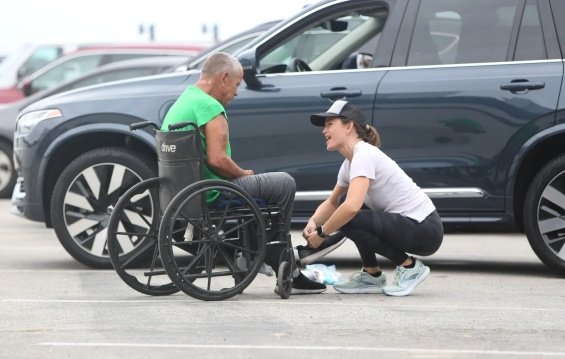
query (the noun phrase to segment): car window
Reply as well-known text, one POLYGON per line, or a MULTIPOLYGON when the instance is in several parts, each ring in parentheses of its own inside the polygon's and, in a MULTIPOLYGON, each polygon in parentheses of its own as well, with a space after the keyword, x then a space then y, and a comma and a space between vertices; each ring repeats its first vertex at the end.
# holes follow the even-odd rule
MULTIPOLYGON (((220 47, 214 50, 214 52, 221 51, 230 54, 234 54, 243 47, 251 41, 260 35, 262 33, 257 33, 245 37, 229 44, 224 47, 220 47)), ((188 68, 193 69, 201 69, 205 59, 204 57, 200 62, 194 63, 194 62, 188 67, 187 65, 183 65, 174 71, 184 71, 188 68)))
POLYGON ((519 31, 514 60, 534 60, 547 59, 547 53, 544 41, 540 19, 537 5, 532 4, 526 6, 523 15, 519 31))
POLYGON ((520 0, 501 0, 497 1, 485 0, 422 0, 418 12, 407 61, 409 66, 422 65, 452 64, 506 61, 512 30, 520 0))
POLYGON ((153 75, 159 73, 162 69, 158 67, 150 67, 146 68, 126 69, 117 69, 113 71, 98 74, 88 77, 69 85, 64 87, 61 92, 82 87, 104 83, 112 81, 115 81, 137 77, 153 75))
POLYGON ((58 46, 42 46, 35 50, 30 56, 22 65, 18 71, 18 79, 21 79, 26 76, 32 73, 57 59, 62 56, 64 52, 62 47, 58 46))
POLYGON ((104 58, 101 64, 102 65, 103 65, 114 62, 127 60, 140 58, 141 57, 150 57, 167 56, 167 54, 165 53, 117 53, 113 54, 107 54, 104 58))
POLYGON ((339 14, 316 22, 298 32, 261 56, 259 62, 259 68, 262 73, 276 72, 297 71, 293 66, 295 59, 299 59, 308 65, 310 69, 316 71, 346 68, 345 63, 363 49, 363 53, 368 51, 372 55, 376 47, 380 33, 384 26, 388 13, 387 9, 383 7, 376 8, 371 8, 339 14), (371 46, 367 46, 370 42, 371 46))
POLYGON ((565 1, 561 0, 550 0, 551 7, 555 21, 557 26, 556 27, 559 39, 561 45, 562 53, 565 53, 565 26, 563 26, 563 19, 565 19, 565 1))
POLYGON ((77 57, 70 59, 55 66, 36 78, 32 80, 31 89, 31 94, 46 89, 48 89, 60 83, 72 80, 99 66, 103 54, 97 54, 95 55, 90 55, 77 57))

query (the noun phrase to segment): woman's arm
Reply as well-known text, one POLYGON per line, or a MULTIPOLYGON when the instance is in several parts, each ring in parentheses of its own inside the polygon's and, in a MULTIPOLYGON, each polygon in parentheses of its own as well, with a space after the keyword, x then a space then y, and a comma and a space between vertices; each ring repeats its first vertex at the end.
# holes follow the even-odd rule
MULTIPOLYGON (((351 220, 361 208, 368 190, 370 181, 367 177, 355 177, 350 183, 350 184, 345 201, 333 211, 327 221, 317 222, 320 219, 326 219, 321 216, 317 218, 318 209, 313 217, 315 223, 323 223, 323 232, 326 234, 330 234, 340 228, 351 220)), ((317 248, 321 243, 324 240, 318 236, 315 230, 308 233, 308 242, 312 248, 317 248)))
POLYGON ((336 184, 329 197, 323 202, 318 206, 313 216, 309 220, 306 226, 303 231, 303 237, 306 238, 310 233, 315 232, 316 227, 326 222, 329 217, 334 213, 338 206, 338 201, 340 196, 347 192, 347 187, 342 187, 336 184))

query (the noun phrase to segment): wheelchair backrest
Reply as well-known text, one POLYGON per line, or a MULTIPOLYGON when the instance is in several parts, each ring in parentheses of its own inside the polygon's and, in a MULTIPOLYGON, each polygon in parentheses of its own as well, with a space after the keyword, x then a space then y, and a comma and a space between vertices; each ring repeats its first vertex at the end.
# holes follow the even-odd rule
MULTIPOLYGON (((164 180, 160 187, 159 198, 161 211, 163 212, 176 194, 189 185, 203 179, 204 178, 203 169, 204 163, 201 144, 200 134, 197 125, 191 122, 190 125, 191 129, 165 132, 161 131, 156 131, 156 141, 158 157, 158 168, 159 176, 164 180)), ((201 209, 199 208, 194 208, 194 213, 185 213, 191 217, 196 217, 201 209)))

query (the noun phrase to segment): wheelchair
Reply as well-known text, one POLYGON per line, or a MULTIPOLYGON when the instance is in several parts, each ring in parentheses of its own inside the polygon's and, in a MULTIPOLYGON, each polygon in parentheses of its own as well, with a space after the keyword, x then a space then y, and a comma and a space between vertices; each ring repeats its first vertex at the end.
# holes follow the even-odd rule
POLYGON ((278 207, 269 205, 260 199, 252 198, 245 190, 228 181, 203 179, 203 157, 199 131, 196 124, 188 121, 171 125, 168 132, 160 131, 155 123, 146 121, 129 125, 132 131, 150 126, 154 129, 158 154, 158 177, 141 181, 126 191, 113 207, 107 208, 110 215, 107 231, 107 244, 110 260, 119 277, 130 287, 143 294, 158 296, 174 294, 180 290, 194 298, 207 301, 225 300, 243 292, 255 278, 263 263, 267 246, 277 245, 282 247, 277 275, 277 292, 281 298, 288 299, 292 286, 292 274, 297 265, 294 257, 290 235, 283 232, 278 207))

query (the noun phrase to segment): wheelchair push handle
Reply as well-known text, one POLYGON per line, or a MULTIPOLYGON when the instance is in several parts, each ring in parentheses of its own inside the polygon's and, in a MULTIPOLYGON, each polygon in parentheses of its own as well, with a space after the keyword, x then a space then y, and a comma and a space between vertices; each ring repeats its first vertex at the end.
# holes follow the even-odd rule
POLYGON ((169 131, 173 131, 184 128, 184 127, 191 126, 196 130, 198 129, 198 125, 195 123, 191 121, 181 121, 183 122, 174 123, 169 125, 168 127, 169 131))
POLYGON ((157 129, 158 131, 159 127, 156 123, 149 121, 142 121, 144 122, 139 122, 131 124, 130 123, 129 129, 130 127, 130 131, 132 131, 144 128, 148 126, 152 126, 156 131, 157 129))

